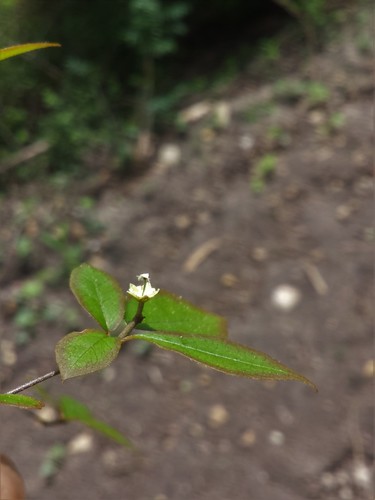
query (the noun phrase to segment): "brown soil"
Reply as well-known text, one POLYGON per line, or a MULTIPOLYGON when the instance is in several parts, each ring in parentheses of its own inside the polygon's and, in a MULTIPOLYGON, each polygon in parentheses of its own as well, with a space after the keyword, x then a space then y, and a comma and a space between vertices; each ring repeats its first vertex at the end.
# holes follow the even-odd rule
MULTIPOLYGON (((140 344, 131 345, 108 370, 61 384, 57 378, 44 385, 53 394, 66 393, 85 401, 96 415, 124 432, 138 448, 130 452, 77 424, 44 427, 19 409, 1 409, 0 450, 10 456, 24 476, 29 500, 113 500, 259 500, 344 499, 369 500, 372 496, 372 375, 373 371, 372 332, 372 179, 371 90, 370 55, 356 50, 351 26, 343 39, 306 63, 299 61, 297 70, 288 76, 294 79, 309 77, 324 84, 330 90, 331 99, 316 106, 305 96, 292 103, 276 99, 273 86, 267 83, 254 89, 246 78, 221 96, 232 116, 218 125, 212 110, 206 117, 188 127, 184 138, 170 138, 182 151, 182 160, 171 167, 160 157, 145 174, 128 181, 110 177, 98 191, 93 216, 105 226, 100 233, 89 236, 76 210, 81 196, 87 192, 84 182, 71 191, 35 184, 24 187, 14 186, 1 201, 4 247, 10 248, 19 234, 14 218, 20 211, 20 200, 36 195, 38 204, 26 219, 24 231, 37 239, 41 221, 54 212, 68 221, 77 239, 82 238, 90 261, 114 274, 125 287, 140 272, 150 272, 154 284, 180 294, 198 305, 228 317, 231 338, 268 353, 309 377, 319 388, 318 394, 295 382, 265 383, 228 376, 205 368, 175 354, 155 349, 148 353, 140 344), (259 194, 253 193, 249 183, 257 161, 265 152, 277 155, 276 169, 259 194), (300 302, 289 312, 278 310, 271 301, 272 291, 280 284, 290 284, 300 292, 300 302), (41 477, 40 468, 50 449, 57 444, 67 445, 67 456, 49 483, 41 477), (246 112, 264 99, 273 101, 275 109, 252 124, 244 118, 246 112), (93 437, 87 452, 73 453, 71 443, 83 433, 93 437), (332 117, 340 113, 339 126, 332 125, 332 117), (282 132, 269 136, 276 125, 282 132)), ((25 270, 10 250, 5 252, 0 301, 4 314, 1 320, 3 365, 1 379, 3 390, 54 368, 53 346, 66 330, 63 308, 59 324, 37 327, 34 340, 16 348, 12 362, 16 307, 12 298, 23 282, 54 257, 44 249, 25 270)), ((75 307, 64 281, 64 288, 49 288, 45 302, 75 307)), ((78 326, 88 325, 83 314, 78 326)))

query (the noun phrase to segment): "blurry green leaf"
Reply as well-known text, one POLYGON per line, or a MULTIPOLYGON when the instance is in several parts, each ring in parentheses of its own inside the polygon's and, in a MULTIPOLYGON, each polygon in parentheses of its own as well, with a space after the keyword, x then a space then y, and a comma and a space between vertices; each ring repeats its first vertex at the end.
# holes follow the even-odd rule
POLYGON ((273 154, 265 154, 258 160, 254 167, 253 174, 250 182, 250 186, 253 192, 258 193, 262 192, 265 186, 265 182, 267 178, 275 172, 277 164, 277 156, 273 154))
POLYGON ((123 319, 124 313, 124 302, 125 298, 121 289, 117 281, 106 273, 87 264, 83 264, 72 271, 70 279, 70 286, 73 293, 82 307, 86 309, 91 316, 106 330, 110 331, 115 329, 123 319))
POLYGON ((132 445, 125 436, 115 429, 103 422, 94 418, 90 411, 86 406, 72 398, 67 396, 64 396, 59 399, 58 406, 63 418, 70 421, 78 421, 95 430, 96 430, 120 444, 128 447, 132 445))
MULTIPOLYGON (((210 337, 225 338, 227 335, 227 327, 225 319, 217 315, 202 310, 190 303, 168 292, 162 290, 154 297, 145 303, 142 313, 145 319, 136 328, 142 330, 160 330, 167 332, 182 333, 186 335, 193 335, 197 334, 210 337)), ((125 321, 129 322, 132 320, 137 310, 138 301, 132 297, 126 299, 125 321)))
POLYGON ((30 309, 27 307, 21 307, 17 312, 13 320, 15 325, 20 328, 31 328, 35 326, 38 322, 38 314, 34 310, 30 309))
POLYGON ((44 48, 53 47, 59 47, 62 45, 56 43, 41 42, 43 43, 31 43, 19 45, 11 46, 6 48, 0 49, 0 61, 12 57, 28 52, 44 48))
POLYGON ((63 381, 70 378, 94 372, 102 369, 109 365, 117 356, 121 345, 120 340, 116 337, 107 336, 104 332, 93 330, 85 330, 82 332, 73 332, 63 337, 57 344, 55 349, 56 359, 61 375, 63 381))
POLYGON ((259 194, 264 190, 265 184, 264 180, 263 179, 258 177, 254 177, 251 181, 250 184, 251 190, 255 193, 259 194))
POLYGON ((22 286, 19 291, 17 295, 21 298, 24 299, 28 299, 28 300, 39 297, 43 292, 44 290, 44 285, 41 279, 28 279, 22 286))
POLYGON ((266 354, 230 341, 216 338, 211 338, 200 336, 192 336, 180 335, 162 332, 138 332, 126 338, 126 340, 137 339, 146 340, 153 343, 162 348, 180 353, 194 360, 216 369, 230 374, 259 379, 290 380, 294 380, 302 382, 310 386, 316 390, 315 385, 306 378, 270 357, 266 354))
POLYGON ((309 101, 311 105, 323 104, 323 103, 327 102, 330 96, 330 92, 327 86, 319 82, 311 81, 306 86, 307 96, 309 101))
POLYGON ((31 239, 25 236, 22 236, 17 240, 16 245, 16 252, 19 257, 24 258, 28 257, 31 253, 33 249, 33 243, 31 239))
POLYGON ((67 453, 65 445, 58 443, 50 447, 45 456, 39 470, 39 473, 42 478, 51 480, 58 472, 62 466, 67 453))
POLYGON ((7 405, 16 406, 25 409, 40 409, 44 406, 43 402, 34 398, 28 396, 17 394, 0 394, 0 404, 7 405))

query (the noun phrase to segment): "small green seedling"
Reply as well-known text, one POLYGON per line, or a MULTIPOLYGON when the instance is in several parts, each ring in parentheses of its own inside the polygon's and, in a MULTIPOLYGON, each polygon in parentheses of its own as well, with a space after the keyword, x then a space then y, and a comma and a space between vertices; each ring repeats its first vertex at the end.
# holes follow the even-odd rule
MULTIPOLYGON (((303 382, 316 390, 315 385, 305 377, 272 358, 266 354, 229 340, 225 318, 203 311, 192 304, 166 291, 153 288, 148 274, 143 274, 138 277, 140 285, 130 285, 125 294, 120 285, 111 275, 88 264, 82 264, 71 272, 70 286, 73 293, 80 304, 98 323, 98 328, 68 333, 57 344, 55 349, 57 369, 0 396, 0 403, 33 409, 41 408, 44 403, 28 396, 18 395, 22 391, 59 374, 63 381, 95 372, 108 366, 115 361, 122 347, 131 340, 142 340, 167 350, 173 351, 215 369, 231 374, 255 379, 276 380, 293 380, 303 382)), ((69 397, 65 396, 54 404, 64 421, 76 420, 99 431, 123 445, 129 445, 128 440, 117 431, 94 418, 85 406, 69 397)))
POLYGON ((262 156, 259 161, 255 164, 251 178, 250 183, 251 190, 255 193, 259 194, 264 190, 267 179, 275 172, 277 163, 277 159, 276 155, 272 154, 267 154, 262 156))

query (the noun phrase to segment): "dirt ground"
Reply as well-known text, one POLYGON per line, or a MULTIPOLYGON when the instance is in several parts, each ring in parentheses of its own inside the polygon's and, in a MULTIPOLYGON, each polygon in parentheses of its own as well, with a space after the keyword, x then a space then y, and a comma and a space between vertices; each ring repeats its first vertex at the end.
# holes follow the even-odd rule
MULTIPOLYGON (((57 377, 44 385, 51 394, 70 394, 87 403, 96 415, 124 432, 137 447, 136 451, 126 450, 77 424, 44 427, 23 410, 1 408, 0 449, 12 457, 25 478, 29 500, 118 500, 302 500, 370 500, 373 496, 372 468, 373 452, 373 330, 372 247, 373 237, 371 152, 373 145, 371 125, 372 92, 371 55, 356 50, 350 30, 342 39, 308 61, 298 61, 288 79, 312 78, 329 89, 330 99, 317 104, 303 96, 276 97, 273 83, 254 86, 249 76, 222 92, 219 106, 208 97, 208 114, 186 127, 185 133, 167 138, 147 171, 129 180, 111 176, 94 193, 95 203, 90 216, 100 222, 101 230, 93 236, 87 235, 78 208, 79 200, 89 191, 85 182, 69 190, 40 183, 11 187, 1 200, 2 244, 10 249, 20 234, 14 221, 20 210, 20 200, 30 197, 38 198, 37 207, 29 212, 24 230, 36 236, 46 215, 56 213, 73 227, 75 237, 83 239, 88 261, 114 274, 125 287, 141 272, 150 272, 154 286, 165 288, 205 308, 228 317, 230 338, 268 353, 310 378, 319 387, 319 394, 296 382, 265 383, 228 376, 201 366, 175 354, 133 344, 105 371, 61 384, 57 377), (276 155, 276 167, 259 194, 250 188, 258 159, 267 153, 276 155), (41 467, 58 443, 64 446, 65 457, 49 482, 41 475, 41 467), (297 303, 287 311, 274 301, 274 291, 285 283, 297 290, 297 303), (275 107, 253 121, 245 114, 261 102, 271 101, 275 107)), ((41 251, 25 266, 5 251, 1 275, 2 389, 7 389, 54 368, 53 347, 66 330, 63 310, 75 308, 65 279, 63 286, 49 288, 45 301, 64 305, 58 322, 37 328, 33 341, 15 344, 14 296, 19 287, 52 259, 51 251, 41 251)), ((89 324, 83 313, 76 326, 84 328, 89 324)))

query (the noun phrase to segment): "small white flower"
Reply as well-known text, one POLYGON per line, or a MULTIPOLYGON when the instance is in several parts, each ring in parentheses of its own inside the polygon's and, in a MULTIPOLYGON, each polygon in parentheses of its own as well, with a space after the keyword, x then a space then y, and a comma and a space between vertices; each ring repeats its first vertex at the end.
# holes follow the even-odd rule
POLYGON ((160 290, 153 288, 150 282, 149 273, 144 273, 136 277, 142 284, 138 286, 134 285, 135 284, 130 284, 127 293, 134 297, 136 300, 140 301, 145 302, 156 295, 160 290))

